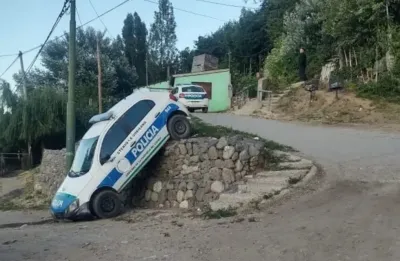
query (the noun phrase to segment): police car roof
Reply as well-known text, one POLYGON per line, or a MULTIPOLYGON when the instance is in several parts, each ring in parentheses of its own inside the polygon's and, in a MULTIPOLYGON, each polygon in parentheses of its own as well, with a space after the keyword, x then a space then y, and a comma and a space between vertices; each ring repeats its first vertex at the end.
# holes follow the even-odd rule
MULTIPOLYGON (((133 105, 139 101, 145 99, 150 99, 156 102, 160 101, 164 99, 169 99, 169 92, 152 92, 147 88, 142 88, 134 90, 132 94, 126 97, 120 101, 111 108, 105 113, 112 114, 114 119, 115 118, 122 114, 127 110, 133 105)), ((86 139, 94 137, 99 136, 104 129, 110 121, 110 120, 99 121, 91 126, 82 139, 86 139)))
POLYGON ((201 86, 194 84, 179 84, 181 85, 177 85, 177 87, 187 87, 194 86, 201 87, 201 86))
POLYGON ((115 117, 124 112, 134 104, 141 100, 146 99, 150 99, 156 102, 161 100, 164 99, 168 99, 169 92, 168 94, 167 90, 166 92, 152 92, 147 88, 139 88, 141 89, 136 89, 132 94, 126 97, 122 100, 116 104, 109 110, 115 117))

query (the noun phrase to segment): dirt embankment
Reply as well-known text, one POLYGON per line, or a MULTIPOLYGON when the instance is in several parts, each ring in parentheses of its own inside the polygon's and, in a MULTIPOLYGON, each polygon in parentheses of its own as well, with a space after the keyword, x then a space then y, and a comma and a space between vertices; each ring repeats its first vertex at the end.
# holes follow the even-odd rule
POLYGON ((280 99, 278 103, 273 110, 278 119, 289 120, 299 120, 299 121, 329 124, 364 124, 385 127, 392 127, 400 131, 400 105, 390 103, 373 101, 356 97, 354 93, 347 92, 339 93, 339 99, 336 99, 334 92, 329 92, 322 90, 317 91, 314 99, 310 102, 310 93, 302 88, 293 89, 280 99))

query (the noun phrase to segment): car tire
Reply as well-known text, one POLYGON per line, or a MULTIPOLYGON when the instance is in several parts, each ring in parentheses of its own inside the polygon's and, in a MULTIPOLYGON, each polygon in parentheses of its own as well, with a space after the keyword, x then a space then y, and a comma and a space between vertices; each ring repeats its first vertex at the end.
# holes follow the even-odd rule
POLYGON ((205 113, 209 112, 208 111, 208 107, 204 107, 206 108, 202 108, 202 112, 205 113))
POLYGON ((190 109, 189 107, 188 111, 191 113, 192 113, 196 110, 193 109, 190 109))
POLYGON ((115 192, 111 190, 104 190, 95 195, 93 199, 92 205, 94 213, 96 216, 102 219, 112 218, 118 216, 122 211, 123 206, 118 194, 115 192))
POLYGON ((169 119, 167 127, 170 135, 173 140, 177 140, 186 139, 190 137, 191 133, 191 126, 189 121, 186 116, 177 114, 179 115, 174 115, 169 119))

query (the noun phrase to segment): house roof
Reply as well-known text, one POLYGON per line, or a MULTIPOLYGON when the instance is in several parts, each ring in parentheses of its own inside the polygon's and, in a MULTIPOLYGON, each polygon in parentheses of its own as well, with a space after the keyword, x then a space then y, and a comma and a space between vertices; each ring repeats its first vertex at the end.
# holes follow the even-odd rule
POLYGON ((220 69, 218 70, 214 70, 199 72, 193 73, 177 74, 172 76, 176 78, 179 77, 191 76, 198 75, 211 74, 225 72, 229 72, 229 69, 220 69))

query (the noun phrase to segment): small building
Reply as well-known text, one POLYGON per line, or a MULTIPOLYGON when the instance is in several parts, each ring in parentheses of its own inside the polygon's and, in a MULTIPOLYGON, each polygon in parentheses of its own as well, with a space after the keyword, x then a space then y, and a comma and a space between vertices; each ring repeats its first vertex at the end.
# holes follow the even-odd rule
POLYGON ((218 58, 208 54, 203 54, 201 55, 195 56, 193 59, 191 72, 193 73, 207 71, 213 70, 217 70, 218 68, 218 58))
POLYGON ((203 87, 207 93, 209 98, 209 112, 219 112, 229 110, 231 106, 232 91, 231 80, 231 75, 229 69, 219 69, 221 70, 201 71, 203 72, 190 73, 173 75, 174 80, 174 87, 180 84, 195 84, 203 87))

